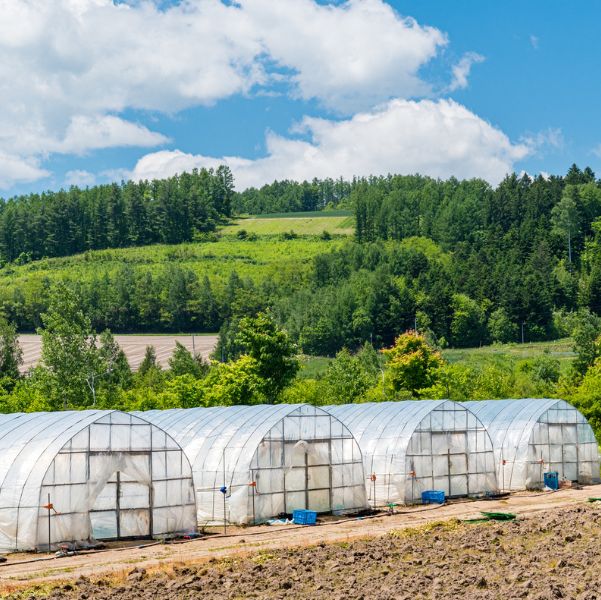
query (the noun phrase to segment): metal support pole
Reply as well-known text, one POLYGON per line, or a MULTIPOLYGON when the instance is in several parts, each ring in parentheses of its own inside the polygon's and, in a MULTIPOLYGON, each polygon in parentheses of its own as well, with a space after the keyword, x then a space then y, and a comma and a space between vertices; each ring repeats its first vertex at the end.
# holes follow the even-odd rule
POLYGON ((50 493, 48 493, 48 505, 47 503, 48 511, 48 553, 51 553, 51 514, 52 506, 50 497, 50 493))
POLYGON ((227 525, 226 510, 227 506, 226 501, 227 488, 226 475, 225 452, 225 447, 223 453, 223 460, 222 458, 223 466, 223 486, 221 489, 223 496, 223 515, 224 535, 227 534, 227 525))
POLYGON ((120 510, 120 495, 121 491, 120 478, 120 473, 118 470, 116 473, 116 519, 117 535, 117 539, 120 539, 121 535, 120 510))
POLYGON ((372 483, 372 494, 373 508, 376 509, 377 502, 376 501, 376 480, 377 478, 375 473, 371 473, 370 479, 372 483))

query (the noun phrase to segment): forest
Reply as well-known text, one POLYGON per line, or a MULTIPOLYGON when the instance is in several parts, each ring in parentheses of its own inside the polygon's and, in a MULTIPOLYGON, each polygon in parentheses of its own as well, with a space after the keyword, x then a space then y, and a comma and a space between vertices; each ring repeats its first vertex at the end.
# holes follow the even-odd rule
POLYGON ((68 191, 50 192, 17 197, 0 202, 0 264, 15 262, 20 265, 41 258, 71 255, 89 250, 191 241, 204 232, 213 231, 218 223, 230 216, 233 191, 233 176, 227 167, 219 167, 216 171, 203 169, 162 180, 134 182, 96 186, 84 189, 73 186, 68 191))
POLYGON ((507 176, 495 189, 482 180, 439 180, 418 176, 390 176, 346 181, 280 182, 235 194, 231 174, 223 169, 196 172, 162 181, 131 183, 49 194, 11 199, 0 208, 0 239, 6 239, 2 251, 8 262, 0 270, 0 300, 6 317, 21 330, 32 331, 41 324, 39 316, 47 306, 50 287, 58 278, 77 290, 95 328, 121 332, 154 331, 172 332, 221 330, 224 339, 239 319, 269 309, 306 354, 333 355, 344 347, 355 350, 368 340, 376 349, 387 346, 409 327, 424 332, 440 346, 467 347, 499 342, 514 342, 553 339, 570 335, 574 314, 601 314, 601 186, 591 169, 572 166, 564 177, 507 176), (322 208, 324 213, 343 207, 353 210, 356 235, 350 239, 327 231, 315 236, 289 231, 278 235, 247 235, 243 229, 231 235, 221 225, 229 215, 251 211, 292 211, 322 208), (82 223, 82 229, 68 235, 68 244, 48 225, 46 229, 33 224, 45 219, 47 223, 82 223), (29 222, 36 235, 14 235, 9 228, 19 221, 21 231, 29 222), (73 212, 72 220, 48 216, 68 208, 73 212), (116 215, 113 220, 92 215, 101 208, 116 215), (169 242, 168 246, 139 246, 153 242, 169 242), (119 198, 117 206, 107 200, 119 198))

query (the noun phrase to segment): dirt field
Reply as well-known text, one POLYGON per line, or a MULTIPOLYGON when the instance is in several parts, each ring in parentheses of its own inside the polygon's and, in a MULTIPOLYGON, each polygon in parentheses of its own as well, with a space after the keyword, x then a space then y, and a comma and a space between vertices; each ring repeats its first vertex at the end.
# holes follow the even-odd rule
POLYGON ((36 556, 13 555, 0 569, 0 592, 4 598, 17 599, 49 597, 60 598, 129 600, 136 598, 324 598, 335 599, 458 598, 577 598, 585 600, 601 599, 601 503, 587 503, 588 496, 601 496, 601 485, 581 490, 564 490, 556 493, 516 495, 505 500, 454 503, 438 508, 411 508, 391 516, 338 521, 312 528, 288 526, 234 529, 229 536, 214 535, 185 543, 140 547, 31 562, 36 556), (481 510, 515 512, 519 518, 516 522, 464 523, 460 521, 478 516, 481 510))
MULTIPOLYGON (((217 344, 217 335, 198 335, 194 336, 188 335, 173 336, 161 335, 115 335, 115 339, 125 353, 130 365, 134 371, 138 368, 144 357, 146 347, 150 345, 155 347, 158 361, 162 366, 166 367, 175 347, 177 340, 191 351, 201 355, 207 359, 217 344)), ((19 342, 23 351, 23 364, 21 370, 25 372, 40 361, 41 351, 41 336, 25 334, 19 336, 19 342)))

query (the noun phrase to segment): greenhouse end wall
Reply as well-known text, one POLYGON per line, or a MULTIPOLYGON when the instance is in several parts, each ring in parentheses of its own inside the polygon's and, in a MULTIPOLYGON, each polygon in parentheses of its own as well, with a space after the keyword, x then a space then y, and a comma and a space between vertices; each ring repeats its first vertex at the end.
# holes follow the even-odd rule
POLYGON ((334 417, 320 408, 307 405, 259 405, 168 410, 139 413, 171 433, 187 453, 193 467, 198 505, 198 524, 220 524, 224 521, 238 523, 262 522, 297 509, 310 509, 320 513, 333 512, 354 512, 367 507, 362 458, 358 445, 349 431, 334 417), (221 493, 221 488, 226 488, 226 494, 221 493))
POLYGON ((196 529, 194 489, 189 461, 175 441, 163 431, 140 418, 116 411, 65 412, 0 415, 0 551, 46 549, 62 543, 88 544, 95 539, 117 539, 168 535, 196 529))
POLYGON ((326 409, 339 418, 357 438, 363 454, 369 500, 372 505, 395 502, 412 503, 420 501, 422 492, 430 490, 443 490, 448 497, 477 496, 497 491, 496 469, 492 443, 484 427, 472 413, 459 404, 443 400, 430 401, 426 400, 337 405, 326 409))
POLYGON ((475 413, 488 429, 494 446, 498 468, 498 481, 503 490, 541 489, 544 485, 544 472, 557 471, 559 478, 584 484, 601 482, 598 443, 591 427, 580 412, 564 400, 552 399, 506 399, 463 402, 465 406, 475 413))

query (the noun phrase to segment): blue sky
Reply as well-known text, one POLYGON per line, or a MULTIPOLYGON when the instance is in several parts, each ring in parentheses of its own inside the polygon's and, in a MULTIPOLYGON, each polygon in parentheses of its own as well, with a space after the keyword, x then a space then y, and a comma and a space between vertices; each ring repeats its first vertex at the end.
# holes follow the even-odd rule
POLYGON ((601 131, 597 117, 600 57, 595 42, 601 9, 598 2, 437 0, 415 2, 399 0, 356 0, 350 3, 301 0, 241 0, 239 5, 211 0, 189 0, 185 3, 124 2, 120 7, 107 0, 33 0, 30 15, 20 0, 7 0, 0 29, 0 196, 129 178, 165 176, 184 169, 227 163, 233 169, 239 188, 285 177, 295 178, 421 172, 434 176, 483 177, 495 184, 509 170, 563 174, 573 161, 601 172, 601 131))

